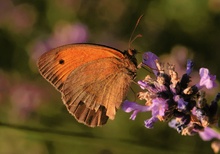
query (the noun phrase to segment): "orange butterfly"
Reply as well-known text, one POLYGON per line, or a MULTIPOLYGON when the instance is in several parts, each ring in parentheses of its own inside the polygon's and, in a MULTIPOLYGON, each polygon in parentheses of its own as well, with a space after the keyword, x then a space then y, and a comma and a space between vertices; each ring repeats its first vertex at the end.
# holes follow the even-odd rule
POLYGON ((76 119, 79 122, 91 127, 99 126, 103 125, 107 122, 108 118, 112 120, 115 118, 116 110, 118 109, 125 98, 131 82, 136 75, 137 65, 137 61, 135 57, 136 51, 130 49, 123 52, 119 50, 107 46, 92 44, 72 44, 56 48, 50 51, 45 53, 39 58, 38 65, 39 70, 42 76, 50 82, 62 95, 62 99, 68 110, 76 119))

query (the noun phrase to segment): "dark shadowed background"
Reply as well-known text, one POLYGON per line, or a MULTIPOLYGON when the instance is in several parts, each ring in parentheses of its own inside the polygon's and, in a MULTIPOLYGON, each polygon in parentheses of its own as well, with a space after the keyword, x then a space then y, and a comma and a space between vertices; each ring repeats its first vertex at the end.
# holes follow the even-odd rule
MULTIPOLYGON (((199 153, 212 153, 210 142, 203 142, 198 135, 192 137, 182 136, 172 129, 168 127, 167 123, 157 123, 153 129, 146 129, 143 122, 151 114, 141 113, 134 122, 128 119, 130 115, 119 109, 115 121, 110 121, 103 128, 90 128, 78 123, 66 110, 61 100, 60 94, 45 80, 39 75, 36 65, 36 60, 42 53, 60 45, 85 42, 102 44, 123 50, 128 48, 128 42, 137 20, 143 13, 144 15, 134 34, 142 34, 142 38, 138 38, 133 42, 132 47, 138 50, 141 54, 136 55, 141 63, 141 55, 146 51, 151 51, 160 56, 162 61, 176 64, 178 71, 184 72, 186 61, 190 57, 195 63, 195 79, 200 67, 208 67, 212 74, 216 74, 218 81, 220 76, 220 0, 202 0, 198 1, 186 0, 147 0, 143 1, 107 0, 96 0, 92 1, 82 0, 0 0, 0 48, 1 52, 0 59, 0 153, 5 154, 38 154, 83 153, 106 154, 121 154, 170 153, 190 154, 199 153)), ((148 72, 142 69, 138 73, 138 79, 143 79, 148 72)), ((218 89, 207 92, 210 98, 214 97, 218 89)), ((135 100, 135 95, 131 91, 128 95, 128 100, 135 100)), ((138 92, 138 87, 133 85, 133 91, 138 92)))

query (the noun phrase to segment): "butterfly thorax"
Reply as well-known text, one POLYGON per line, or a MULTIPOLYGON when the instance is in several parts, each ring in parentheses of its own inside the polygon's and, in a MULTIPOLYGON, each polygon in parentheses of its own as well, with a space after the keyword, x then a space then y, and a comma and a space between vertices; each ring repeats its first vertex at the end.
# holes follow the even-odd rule
POLYGON ((137 52, 135 49, 127 49, 129 50, 125 50, 123 53, 125 57, 125 61, 124 59, 123 62, 126 68, 129 72, 130 75, 134 77, 136 76, 137 66, 137 58, 136 60, 135 56, 137 52))

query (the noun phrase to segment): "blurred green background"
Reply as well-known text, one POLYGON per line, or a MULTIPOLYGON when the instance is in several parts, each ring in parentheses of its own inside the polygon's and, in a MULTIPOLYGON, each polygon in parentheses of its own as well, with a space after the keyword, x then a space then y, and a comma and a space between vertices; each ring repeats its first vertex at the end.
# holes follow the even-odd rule
MULTIPOLYGON (((78 123, 66 110, 61 100, 60 94, 46 81, 39 74, 36 67, 36 60, 42 53, 60 45, 73 43, 86 42, 102 44, 123 50, 128 49, 128 42, 137 20, 143 13, 144 15, 134 34, 142 34, 142 38, 138 38, 131 46, 141 52, 152 51, 161 57, 163 61, 176 64, 177 70, 183 73, 187 58, 191 58, 195 63, 195 76, 197 80, 198 68, 203 67, 208 67, 212 73, 217 75, 218 81, 220 74, 219 60, 220 54, 220 0, 147 0, 143 1, 121 0, 96 0, 92 1, 82 0, 0 0, 0 48, 1 52, 0 59, 0 154, 53 154, 68 153, 121 154, 170 153, 190 154, 199 153, 212 153, 210 142, 203 142, 198 135, 192 137, 182 136, 174 130, 169 128, 166 123, 157 123, 153 129, 145 129, 143 121, 151 115, 145 113, 138 115, 137 120, 133 121, 129 120, 130 115, 119 110, 115 120, 109 122, 101 128, 90 128, 78 123)), ((138 70, 138 79, 143 79, 148 71, 138 70)), ((218 89, 207 92, 211 99, 217 93, 218 89)), ((128 100, 135 100, 135 96, 131 91, 128 95, 128 100)), ((138 88, 133 86, 134 91, 138 93, 138 88)), ((141 53, 137 58, 141 63, 141 53)))

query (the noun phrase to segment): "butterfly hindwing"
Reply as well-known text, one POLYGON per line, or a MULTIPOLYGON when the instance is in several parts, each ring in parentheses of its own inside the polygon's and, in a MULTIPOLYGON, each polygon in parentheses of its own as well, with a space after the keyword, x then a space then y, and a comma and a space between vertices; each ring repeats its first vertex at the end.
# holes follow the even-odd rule
POLYGON ((75 69, 68 77, 63 87, 62 94, 62 99, 68 110, 78 121, 93 127, 105 124, 109 118, 113 120, 115 116, 117 110, 125 97, 129 87, 131 80, 132 82, 133 76, 130 75, 123 62, 116 58, 105 58, 90 62, 75 69))

